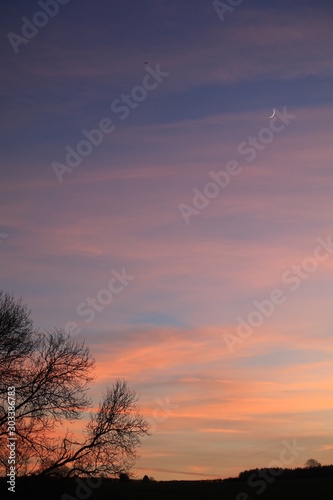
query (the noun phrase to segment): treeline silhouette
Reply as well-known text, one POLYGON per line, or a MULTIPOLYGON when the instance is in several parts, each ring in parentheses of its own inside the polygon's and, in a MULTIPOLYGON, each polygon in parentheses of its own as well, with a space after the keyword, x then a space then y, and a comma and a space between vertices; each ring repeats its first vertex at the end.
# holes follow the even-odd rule
MULTIPOLYGON (((238 477, 222 479, 189 481, 185 480, 160 481, 152 480, 147 480, 147 476, 139 479, 103 478, 98 485, 90 482, 88 478, 72 478, 41 476, 19 477, 17 481, 15 500, 25 500, 29 499, 40 500, 105 500, 133 500, 133 498, 149 500, 171 500, 181 500, 185 499, 198 500, 205 498, 232 500, 291 500, 313 500, 317 498, 327 500, 332 498, 331 493, 333 489, 333 465, 311 468, 281 469, 282 473, 277 477, 272 474, 280 469, 251 469, 240 473, 238 477), (267 487, 259 495, 258 483, 256 487, 249 485, 249 478, 254 474, 258 479, 260 471, 277 480, 267 483, 267 487)), ((13 498, 6 494, 6 478, 0 478, 0 498, 13 498)))
MULTIPOLYGON (((324 466, 289 469, 287 468, 270 468, 252 469, 244 471, 239 474, 238 479, 242 481, 248 481, 254 474, 259 475, 260 472, 266 472, 269 476, 277 478, 275 480, 284 479, 299 479, 308 478, 329 477, 333 477, 333 465, 324 465, 324 466), (279 471, 279 475, 277 474, 279 471)), ((236 478, 228 478, 233 480, 236 478)))

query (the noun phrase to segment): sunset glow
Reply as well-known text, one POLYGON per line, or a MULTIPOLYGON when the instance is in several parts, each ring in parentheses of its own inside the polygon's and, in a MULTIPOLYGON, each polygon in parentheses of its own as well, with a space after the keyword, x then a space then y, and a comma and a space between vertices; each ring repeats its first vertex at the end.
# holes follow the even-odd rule
MULTIPOLYGON (((4 70, 1 84, 3 103, 0 140, 2 145, 0 233, 9 235, 0 239, 1 288, 21 297, 31 310, 35 326, 47 330, 64 327, 78 341, 85 340, 96 360, 96 382, 90 388, 95 407, 105 386, 122 377, 138 394, 142 414, 151 424, 152 436, 143 440, 134 470, 137 478, 146 474, 157 479, 192 479, 225 478, 254 467, 265 467, 279 457, 287 442, 303 448, 290 467, 302 466, 310 456, 331 465, 333 454, 333 351, 332 288, 333 278, 332 173, 332 83, 332 6, 329 2, 244 2, 220 19, 211 1, 175 1, 69 2, 37 35, 14 51, 6 33, 21 33, 22 15, 31 19, 39 4, 20 0, 5 6, 1 17, 4 70), (74 168, 79 142, 100 141, 74 168), (102 130, 106 130, 89 141, 82 131, 102 130), (137 96, 126 105, 121 95, 137 96), (54 162, 67 166, 62 174, 54 162)), ((90 414, 74 425, 77 431, 90 414)))

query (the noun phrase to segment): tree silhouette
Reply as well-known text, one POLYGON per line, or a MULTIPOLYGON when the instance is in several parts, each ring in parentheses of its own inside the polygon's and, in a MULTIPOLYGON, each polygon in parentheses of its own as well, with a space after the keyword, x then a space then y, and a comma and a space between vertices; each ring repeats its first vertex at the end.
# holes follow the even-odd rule
POLYGON ((308 468, 321 467, 321 462, 320 464, 317 460, 313 459, 308 459, 305 464, 305 467, 308 468))
POLYGON ((130 478, 128 474, 123 472, 119 474, 119 480, 122 482, 126 482, 130 481, 130 478))
POLYGON ((21 361, 31 354, 34 348, 33 329, 33 323, 30 317, 30 312, 25 305, 22 305, 21 300, 15 301, 13 296, 0 290, 0 395, 6 394, 9 383, 15 383, 21 378, 18 368, 21 361))
POLYGON ((83 412, 89 409, 91 402, 87 395, 88 386, 94 379, 92 372, 95 362, 84 343, 77 343, 61 330, 43 333, 35 332, 28 308, 8 293, 0 292, 0 467, 4 472, 7 468, 8 452, 7 444, 8 426, 8 388, 15 388, 15 399, 16 470, 21 474, 59 475, 68 476, 76 474, 103 475, 117 475, 128 472, 133 465, 136 457, 136 449, 140 444, 140 438, 148 432, 148 424, 139 413, 135 392, 130 389, 125 381, 117 380, 111 387, 107 387, 96 413, 91 415, 90 421, 84 430, 82 439, 78 440, 68 430, 63 436, 59 435, 65 421, 72 422, 81 418, 83 412))

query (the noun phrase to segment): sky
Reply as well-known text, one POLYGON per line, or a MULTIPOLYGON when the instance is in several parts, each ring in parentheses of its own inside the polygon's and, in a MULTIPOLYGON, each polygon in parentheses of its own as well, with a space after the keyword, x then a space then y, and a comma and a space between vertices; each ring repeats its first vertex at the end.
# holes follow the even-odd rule
POLYGON ((145 473, 157 479, 205 479, 235 476, 242 470, 279 463, 289 467, 303 466, 309 457, 330 465, 333 460, 333 359, 332 280, 333 276, 332 167, 333 2, 244 0, 214 3, 206 0, 124 0, 120 2, 64 0, 55 3, 18 0, 1 4, 1 171, 0 254, 1 288, 14 293, 29 306, 36 327, 50 331, 61 327, 79 341, 85 340, 96 360, 97 380, 91 392, 96 403, 105 387, 121 377, 139 394, 142 415, 151 423, 152 436, 143 441, 133 472, 141 478, 145 473))

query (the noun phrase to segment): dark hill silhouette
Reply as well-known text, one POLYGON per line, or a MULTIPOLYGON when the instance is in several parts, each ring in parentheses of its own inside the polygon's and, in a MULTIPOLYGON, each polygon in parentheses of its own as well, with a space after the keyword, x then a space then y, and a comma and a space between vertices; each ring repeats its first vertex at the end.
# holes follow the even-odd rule
MULTIPOLYGON (((236 478, 195 481, 172 481, 134 480, 122 481, 118 479, 102 479, 98 487, 89 489, 89 479, 35 477, 17 478, 15 500, 26 500, 32 498, 36 500, 75 500, 83 497, 90 500, 133 500, 133 498, 148 500, 170 500, 182 500, 186 499, 195 500, 205 498, 213 498, 227 500, 282 500, 293 500, 297 499, 308 500, 331 500, 333 487, 333 465, 311 468, 281 469, 255 469, 244 471, 236 478), (271 483, 267 483, 263 492, 259 494, 258 489, 248 484, 249 477, 254 474, 258 475, 261 470, 269 478, 275 477, 273 473, 283 471, 271 483)), ((0 478, 0 486, 1 498, 15 498, 7 492, 6 478, 0 478)))
POLYGON ((243 481, 247 481, 253 474, 257 474, 263 471, 267 471, 268 475, 274 477, 278 480, 279 479, 289 479, 329 477, 333 477, 333 465, 328 465, 324 466, 316 467, 297 468, 291 469, 285 468, 273 469, 267 468, 257 469, 253 469, 244 471, 239 474, 238 479, 243 481))

